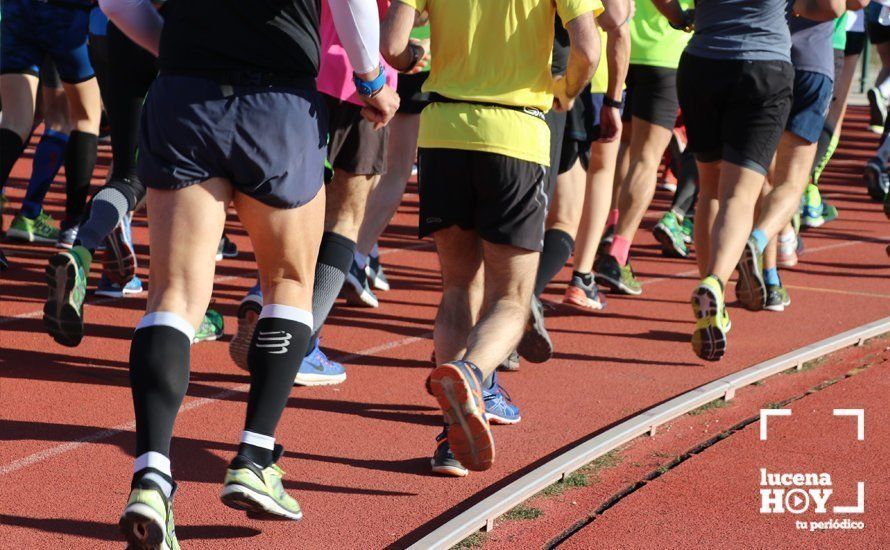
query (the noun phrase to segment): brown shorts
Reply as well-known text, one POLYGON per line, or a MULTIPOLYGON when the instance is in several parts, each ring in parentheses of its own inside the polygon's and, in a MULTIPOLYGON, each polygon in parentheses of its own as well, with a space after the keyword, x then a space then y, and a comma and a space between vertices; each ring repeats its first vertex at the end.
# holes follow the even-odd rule
POLYGON ((380 130, 375 130, 372 123, 362 117, 360 106, 323 94, 326 101, 329 119, 329 131, 328 160, 332 167, 356 175, 383 175, 386 171, 386 154, 389 132, 388 126, 380 130))

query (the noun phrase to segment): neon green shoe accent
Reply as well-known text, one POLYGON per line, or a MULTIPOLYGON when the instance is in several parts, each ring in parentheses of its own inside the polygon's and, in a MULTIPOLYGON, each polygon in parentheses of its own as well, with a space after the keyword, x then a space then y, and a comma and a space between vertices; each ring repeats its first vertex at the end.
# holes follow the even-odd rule
POLYGON ((131 490, 129 499, 119 522, 122 533, 133 548, 157 548, 163 550, 181 550, 175 532, 175 525, 172 500, 167 501, 161 493, 155 489, 135 488, 131 490))
POLYGON ((640 284, 636 279, 632 268, 629 261, 626 265, 620 266, 621 280, 622 285, 624 286, 627 293, 635 295, 639 295, 642 291, 642 288, 640 284))
POLYGON ((694 240, 694 221, 690 216, 686 216, 683 221, 681 225, 681 230, 683 234, 684 242, 687 244, 692 244, 694 240))
POLYGON ((221 496, 222 502, 232 508, 246 511, 250 514, 269 515, 297 520, 303 518, 299 503, 285 491, 282 482, 285 472, 274 463, 261 471, 262 478, 258 477, 254 470, 247 467, 227 469, 221 496))
POLYGON ((663 216, 653 229, 653 234, 661 245, 663 251, 666 255, 673 256, 686 257, 688 253, 682 229, 679 221, 674 213, 670 211, 663 215, 663 216))
POLYGON ((693 292, 691 301, 693 312, 696 318, 696 324, 692 339, 692 348, 700 358, 710 361, 717 361, 725 354, 727 347, 727 335, 731 328, 731 323, 725 305, 724 295, 720 282, 712 275, 702 280, 693 292))
POLYGON ((224 326, 224 321, 222 315, 213 309, 208 309, 206 312, 193 340, 193 344, 205 341, 213 341, 219 338, 223 334, 224 326))
POLYGON ((23 240, 28 242, 53 243, 57 241, 59 234, 59 230, 51 216, 41 211, 37 218, 31 220, 20 213, 15 217, 7 233, 10 238, 23 240))

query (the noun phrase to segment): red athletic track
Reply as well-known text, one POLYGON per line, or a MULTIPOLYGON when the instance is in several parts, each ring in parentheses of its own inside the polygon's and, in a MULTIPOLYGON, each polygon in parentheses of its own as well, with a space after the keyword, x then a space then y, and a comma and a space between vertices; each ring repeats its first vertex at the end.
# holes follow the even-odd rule
MULTIPOLYGON (((501 378, 523 410, 521 425, 495 428, 498 456, 494 469, 459 480, 430 477, 427 464, 440 423, 434 401, 422 390, 432 346, 428 338, 439 294, 437 264, 431 245, 414 239, 418 197, 410 193, 382 242, 393 291, 382 293, 379 311, 336 307, 325 332, 324 346, 349 364, 349 380, 337 388, 295 389, 277 436, 287 449, 282 465, 288 473, 286 485, 302 503, 306 517, 300 524, 255 522, 219 503, 216 494, 242 425, 247 377, 228 358, 226 341, 196 345, 192 355, 192 384, 177 426, 172 452, 175 476, 180 482, 176 514, 180 539, 187 548, 304 548, 404 546, 521 473, 621 419, 682 392, 765 359, 887 315, 890 310, 890 271, 884 250, 889 232, 879 205, 869 201, 861 184, 861 166, 876 144, 876 137, 864 131, 864 111, 855 109, 830 173, 823 178, 826 196, 838 206, 842 218, 806 236, 807 252, 801 265, 784 273, 795 303, 785 314, 753 313, 734 307, 730 351, 720 364, 704 364, 694 356, 688 342, 691 325, 688 298, 696 276, 693 261, 663 259, 645 224, 634 252, 634 266, 645 287, 640 298, 611 297, 607 313, 591 317, 558 307, 547 315, 557 351, 554 360, 542 366, 528 365, 501 378)), ((93 548, 118 540, 115 523, 126 498, 132 463, 133 431, 127 371, 128 340, 144 306, 143 299, 87 303, 87 338, 75 351, 55 344, 42 330, 43 270, 50 248, 3 244, 14 268, 3 275, 0 327, 2 381, 0 403, 0 475, 0 538, 14 548, 93 548)), ((245 253, 218 266, 215 298, 233 333, 235 304, 251 284, 252 255, 245 253)), ((9 191, 15 205, 21 200, 28 165, 18 164, 9 191)), ((138 216, 135 231, 141 260, 148 255, 144 217, 138 216)), ((250 246, 233 216, 229 232, 244 252, 250 246)), ((568 273, 566 269, 546 297, 559 302, 568 273)), ((58 218, 64 203, 59 192, 49 197, 47 208, 58 218)), ((653 211, 662 212, 668 198, 660 193, 653 211)), ((105 175, 105 166, 97 170, 97 184, 105 175)))

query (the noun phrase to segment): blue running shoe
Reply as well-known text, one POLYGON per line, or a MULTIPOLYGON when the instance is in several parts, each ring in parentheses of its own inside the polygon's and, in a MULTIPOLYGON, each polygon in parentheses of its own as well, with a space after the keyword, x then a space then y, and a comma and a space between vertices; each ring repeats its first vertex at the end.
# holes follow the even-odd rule
POLYGON ((132 295, 142 293, 144 289, 140 278, 134 275, 125 285, 121 285, 112 281, 105 272, 103 272, 99 283, 95 292, 96 295, 114 298, 121 298, 128 295, 132 295))
POLYGON ((499 386, 497 378, 497 370, 492 375, 492 385, 488 388, 483 388, 483 397, 485 409, 485 415, 490 424, 505 425, 516 424, 520 422, 521 418, 518 407, 513 404, 509 395, 504 389, 499 386))
POLYGON ((326 355, 319 347, 317 338, 312 351, 303 360, 295 379, 294 385, 303 386, 323 386, 340 384, 346 380, 346 371, 342 364, 330 360, 326 355))
POLYGON ((254 330, 263 306, 263 299, 259 281, 250 289, 242 300, 237 312, 238 326, 237 331, 229 346, 229 354, 235 364, 244 370, 249 370, 247 362, 248 351, 250 346, 254 330))
POLYGON ((433 456, 431 460, 431 469, 434 474, 456 477, 464 477, 468 475, 468 469, 461 464, 455 457, 450 448, 448 440, 448 426, 446 425, 441 433, 436 438, 437 445, 433 456))

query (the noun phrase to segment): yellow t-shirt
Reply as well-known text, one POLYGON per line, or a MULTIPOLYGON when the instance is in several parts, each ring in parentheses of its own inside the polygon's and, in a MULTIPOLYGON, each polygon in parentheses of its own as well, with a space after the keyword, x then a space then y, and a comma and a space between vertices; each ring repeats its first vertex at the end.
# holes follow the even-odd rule
POLYGON ((597 94, 606 92, 608 87, 608 81, 609 75, 607 57, 607 33, 600 28, 601 54, 599 63, 597 67, 591 82, 591 93, 597 94))
MULTIPOLYGON (((588 11, 597 15, 604 9, 600 0, 400 0, 420 12, 429 11, 432 57, 430 75, 423 87, 424 92, 435 92, 450 98, 535 108, 546 112, 552 105, 552 78, 550 70, 554 30, 554 19, 557 12, 565 23, 588 11)), ((508 109, 461 103, 434 103, 423 110, 418 143, 419 147, 459 149, 491 152, 549 166, 550 134, 545 122, 533 116, 508 109)))

